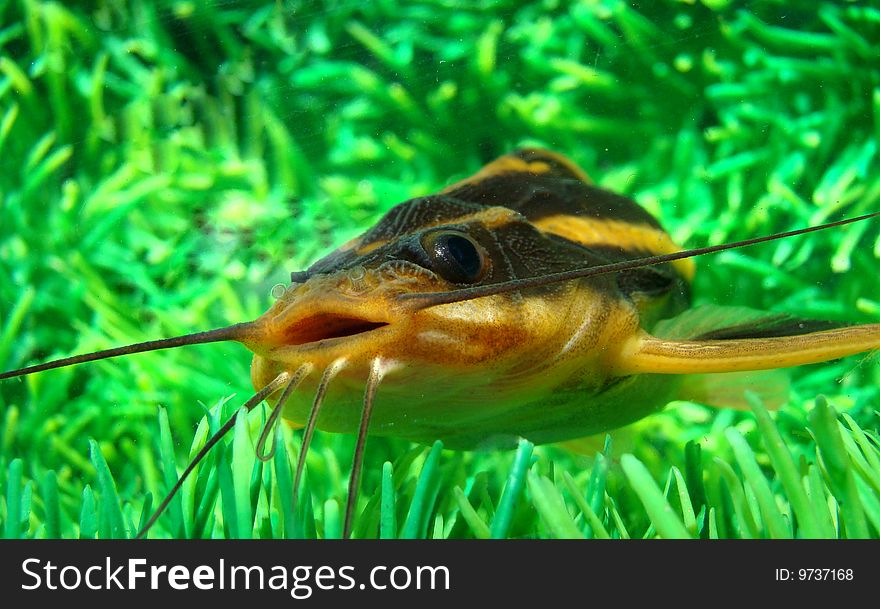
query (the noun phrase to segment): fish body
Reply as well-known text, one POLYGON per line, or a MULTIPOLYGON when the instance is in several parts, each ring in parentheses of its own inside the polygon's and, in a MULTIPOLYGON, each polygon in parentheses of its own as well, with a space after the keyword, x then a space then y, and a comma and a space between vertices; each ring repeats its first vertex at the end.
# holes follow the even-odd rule
MULTIPOLYGON (((427 307, 400 296, 413 293, 432 293, 493 284, 681 251, 657 221, 632 200, 596 187, 578 167, 561 155, 542 149, 521 149, 497 159, 472 176, 432 195, 397 204, 371 229, 299 273, 281 298, 257 321, 253 339, 243 341, 253 351, 252 378, 255 388, 263 387, 281 372, 309 368, 301 386, 285 405, 283 417, 304 426, 323 371, 334 371, 317 424, 324 431, 355 433, 361 420, 364 383, 374 366, 383 377, 369 424, 369 434, 393 436, 425 443, 441 439, 448 448, 467 449, 510 447, 521 437, 536 443, 555 442, 607 431, 642 418, 679 396, 687 366, 701 367, 674 351, 699 332, 704 339, 722 343, 717 365, 705 372, 769 368, 804 362, 780 359, 736 366, 732 357, 762 341, 772 351, 783 346, 767 336, 766 326, 775 318, 779 337, 826 329, 809 322, 796 325, 778 316, 752 318, 733 335, 725 335, 724 323, 708 326, 693 318, 694 333, 678 327, 665 339, 648 334, 659 323, 690 311, 694 263, 687 259, 427 307), (655 363, 631 373, 641 359, 653 353, 645 345, 658 350, 667 370, 655 363)), ((880 333, 875 328, 866 345, 880 343, 880 333)), ((714 359, 701 352, 696 358, 714 359)))

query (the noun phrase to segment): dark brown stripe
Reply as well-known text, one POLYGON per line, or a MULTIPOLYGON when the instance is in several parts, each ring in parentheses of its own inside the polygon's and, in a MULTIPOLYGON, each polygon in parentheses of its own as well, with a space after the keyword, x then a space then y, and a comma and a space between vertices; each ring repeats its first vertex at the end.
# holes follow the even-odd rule
POLYGON ((484 207, 474 203, 457 200, 441 195, 433 195, 409 200, 395 206, 384 215, 376 225, 363 234, 358 248, 335 251, 314 263, 306 272, 306 276, 322 273, 330 273, 364 260, 372 258, 369 254, 365 256, 358 253, 357 249, 362 249, 376 243, 390 242, 403 236, 411 234, 423 227, 440 223, 453 223, 459 218, 481 211, 484 207))
POLYGON ((440 195, 433 195, 425 197, 409 200, 394 207, 372 228, 364 234, 361 247, 377 241, 389 241, 428 226, 440 224, 451 224, 461 217, 471 215, 482 210, 484 206, 440 195))
POLYGON ((523 214, 527 218, 534 221, 547 216, 564 214, 604 219, 613 219, 635 224, 642 224, 663 230, 658 221, 631 199, 577 180, 541 175, 517 173, 493 176, 476 183, 469 183, 447 193, 449 197, 486 206, 504 206, 523 214))

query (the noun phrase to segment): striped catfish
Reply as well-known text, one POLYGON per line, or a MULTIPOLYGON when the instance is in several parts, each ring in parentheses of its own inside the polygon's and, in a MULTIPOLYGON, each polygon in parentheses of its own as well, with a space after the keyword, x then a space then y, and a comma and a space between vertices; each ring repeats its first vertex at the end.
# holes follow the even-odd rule
MULTIPOLYGON (((693 256, 866 219, 878 214, 720 246, 682 251, 654 218, 632 200, 594 186, 584 172, 565 157, 547 150, 526 148, 498 158, 473 175, 435 194, 406 201, 391 209, 373 228, 290 278, 292 283, 269 309, 258 319, 215 330, 112 349, 4 373, 0 379, 123 354, 223 340, 241 341, 254 355, 250 374, 257 394, 244 405, 250 409, 265 398, 275 405, 269 423, 282 417, 305 429, 293 488, 297 488, 313 430, 358 434, 346 516, 346 533, 349 529, 367 433, 422 442, 442 441, 446 447, 460 449, 512 447, 520 437, 538 443, 571 440, 617 428, 653 413, 675 398, 696 396, 716 405, 727 405, 710 391, 715 374, 780 368, 829 360, 880 347, 880 324, 849 326, 729 307, 690 308, 693 256)), ((212 438, 181 479, 233 424, 232 419, 212 438)), ((271 424, 266 427, 257 449, 262 452, 271 424)))

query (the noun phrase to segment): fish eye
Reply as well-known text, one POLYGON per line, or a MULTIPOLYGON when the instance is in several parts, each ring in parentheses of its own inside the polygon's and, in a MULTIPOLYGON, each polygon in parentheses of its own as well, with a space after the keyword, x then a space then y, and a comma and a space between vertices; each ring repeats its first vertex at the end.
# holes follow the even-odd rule
POLYGON ((433 270, 447 280, 454 283, 475 283, 484 277, 489 267, 488 258, 482 247, 466 234, 458 231, 444 231, 429 234, 424 240, 423 244, 433 263, 433 270))

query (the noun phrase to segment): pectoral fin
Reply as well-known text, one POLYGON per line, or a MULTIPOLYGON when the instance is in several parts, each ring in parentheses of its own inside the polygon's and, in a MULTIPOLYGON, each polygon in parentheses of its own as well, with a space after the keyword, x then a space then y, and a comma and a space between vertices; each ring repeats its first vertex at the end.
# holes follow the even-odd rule
POLYGON ((872 324, 816 330, 833 324, 784 318, 771 323, 743 324, 707 331, 691 339, 664 338, 641 332, 629 339, 611 359, 610 367, 613 374, 624 375, 653 373, 666 374, 701 374, 775 369, 821 362, 880 348, 880 324, 872 324))

